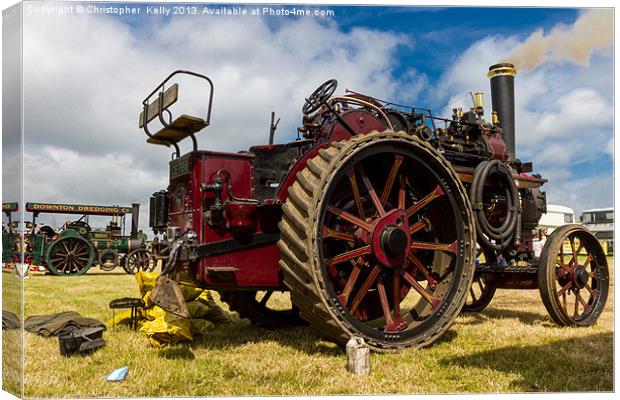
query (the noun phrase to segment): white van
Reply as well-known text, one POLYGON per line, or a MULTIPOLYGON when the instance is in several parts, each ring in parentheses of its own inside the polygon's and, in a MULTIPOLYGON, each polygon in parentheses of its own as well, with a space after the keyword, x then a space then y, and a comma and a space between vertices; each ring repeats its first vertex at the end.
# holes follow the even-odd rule
POLYGON ((547 213, 542 215, 539 221, 539 228, 547 228, 549 234, 556 228, 563 225, 575 223, 575 219, 574 210, 568 207, 563 206, 559 205, 547 205, 547 213))

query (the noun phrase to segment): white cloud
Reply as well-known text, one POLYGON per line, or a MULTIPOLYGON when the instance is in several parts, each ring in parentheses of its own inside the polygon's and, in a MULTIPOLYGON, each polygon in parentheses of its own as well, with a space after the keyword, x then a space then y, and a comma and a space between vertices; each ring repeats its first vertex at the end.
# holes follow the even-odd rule
MULTIPOLYGON (((330 78, 339 79, 341 92, 348 88, 389 98, 401 87, 391 74, 397 60, 397 48, 411 44, 406 36, 361 28, 342 33, 337 24, 311 18, 291 20, 272 28, 260 18, 174 18, 167 20, 150 19, 144 26, 131 27, 113 18, 101 16, 40 16, 29 14, 24 22, 24 42, 25 124, 27 161, 25 170, 26 196, 31 201, 114 203, 146 202, 151 193, 166 186, 171 149, 145 144, 146 137, 137 125, 142 100, 168 73, 177 68, 193 70, 208 75, 215 85, 211 126, 197 135, 199 148, 224 151, 238 151, 267 141, 270 113, 273 109, 281 119, 276 137, 278 143, 292 140, 300 123, 303 100, 320 84, 330 78)), ((173 108, 180 113, 203 115, 206 97, 198 81, 180 79, 180 101, 173 108)), ((181 143, 182 151, 188 151, 190 144, 181 143)), ((406 79, 404 85, 421 90, 406 79)))
MULTIPOLYGON (((515 79, 515 105, 517 156, 524 161, 533 161, 535 170, 550 181, 545 185, 550 203, 566 205, 578 210, 593 207, 609 206, 613 201, 612 180, 612 161, 608 162, 607 172, 603 173, 586 170, 588 163, 597 162, 599 158, 613 156, 613 93, 611 84, 613 77, 613 61, 609 54, 601 53, 593 56, 587 66, 564 63, 544 64, 531 72, 519 71, 515 79)), ((444 74, 434 90, 438 101, 444 101, 443 115, 450 115, 452 108, 460 106, 468 109, 472 104, 466 92, 480 90, 486 93, 486 113, 488 118, 491 106, 488 80, 485 75, 488 67, 504 57, 518 43, 515 37, 504 37, 494 36, 485 38, 471 45, 444 74)))

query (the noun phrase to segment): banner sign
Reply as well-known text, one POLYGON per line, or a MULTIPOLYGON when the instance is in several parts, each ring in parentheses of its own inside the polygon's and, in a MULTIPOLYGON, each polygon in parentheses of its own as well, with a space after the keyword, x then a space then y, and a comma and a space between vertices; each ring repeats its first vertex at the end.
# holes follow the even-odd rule
POLYGON ((14 202, 10 202, 12 203, 2 203, 2 211, 5 212, 14 212, 18 211, 19 208, 18 203, 14 202))
POLYGON ((123 215, 131 212, 131 207, 108 206, 86 205, 57 204, 43 203, 30 203, 26 203, 26 211, 31 212, 58 213, 69 214, 109 215, 123 215))

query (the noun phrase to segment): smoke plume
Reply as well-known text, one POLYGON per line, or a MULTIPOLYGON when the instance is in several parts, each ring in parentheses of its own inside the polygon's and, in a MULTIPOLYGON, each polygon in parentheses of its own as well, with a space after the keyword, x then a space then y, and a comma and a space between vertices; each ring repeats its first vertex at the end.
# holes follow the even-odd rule
POLYGON ((613 37, 613 10, 607 9, 592 9, 582 13, 572 26, 556 25, 546 36, 542 30, 538 30, 520 44, 506 57, 500 62, 508 62, 514 64, 517 69, 532 70, 547 61, 556 62, 568 61, 587 66, 591 55, 594 51, 604 49, 612 43, 613 37))

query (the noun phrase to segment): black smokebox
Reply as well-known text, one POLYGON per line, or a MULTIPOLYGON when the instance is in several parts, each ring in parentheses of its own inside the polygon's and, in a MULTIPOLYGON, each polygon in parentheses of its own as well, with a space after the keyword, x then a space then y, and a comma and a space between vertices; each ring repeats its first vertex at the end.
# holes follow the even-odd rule
POLYGON ((516 74, 516 70, 513 64, 507 63, 499 63, 489 67, 488 77, 490 78, 490 82, 493 111, 497 112, 503 133, 503 137, 507 147, 508 159, 515 159, 515 150, 516 146, 515 137, 514 92, 514 78, 516 74))

